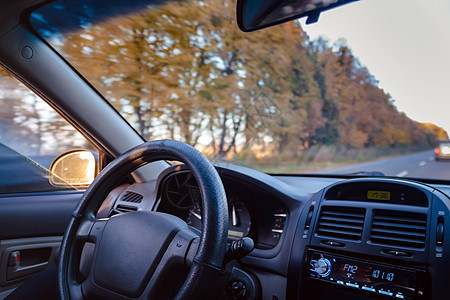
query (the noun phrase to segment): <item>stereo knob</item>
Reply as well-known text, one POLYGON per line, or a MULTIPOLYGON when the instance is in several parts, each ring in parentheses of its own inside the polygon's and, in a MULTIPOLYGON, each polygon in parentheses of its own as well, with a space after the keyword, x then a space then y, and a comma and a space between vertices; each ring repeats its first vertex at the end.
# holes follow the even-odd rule
POLYGON ((313 268, 312 270, 322 277, 325 277, 329 275, 331 271, 331 264, 329 260, 325 258, 321 258, 316 261, 311 261, 311 264, 313 268))

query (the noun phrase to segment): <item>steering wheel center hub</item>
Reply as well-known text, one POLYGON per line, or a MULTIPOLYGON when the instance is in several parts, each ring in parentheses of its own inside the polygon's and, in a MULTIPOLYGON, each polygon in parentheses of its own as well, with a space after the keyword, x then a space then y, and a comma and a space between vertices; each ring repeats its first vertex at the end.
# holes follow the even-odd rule
POLYGON ((104 227, 101 239, 97 247, 94 269, 94 282, 101 287, 128 297, 136 297, 140 295, 144 289, 148 280, 152 275, 166 250, 168 245, 175 235, 181 230, 187 228, 187 224, 178 218, 168 214, 149 212, 138 212, 131 214, 124 214, 115 216, 108 220, 104 227))

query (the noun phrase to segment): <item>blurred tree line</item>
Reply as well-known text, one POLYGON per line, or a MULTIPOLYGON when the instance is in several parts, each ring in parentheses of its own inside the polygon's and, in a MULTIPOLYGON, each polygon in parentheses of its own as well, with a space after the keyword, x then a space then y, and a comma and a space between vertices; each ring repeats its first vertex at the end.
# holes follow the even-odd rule
POLYGON ((340 41, 333 45, 322 39, 310 40, 297 21, 252 33, 238 31, 235 20, 235 0, 206 0, 201 1, 177 1, 106 19, 99 23, 90 23, 78 31, 62 34, 54 45, 129 121, 145 139, 173 138, 191 144, 210 156, 254 160, 270 157, 285 161, 301 160, 304 152, 317 145, 338 145, 345 148, 396 147, 415 145, 431 146, 438 138, 447 138, 447 133, 435 125, 415 122, 397 110, 390 95, 378 87, 378 83, 366 68, 362 66, 345 42, 340 41))

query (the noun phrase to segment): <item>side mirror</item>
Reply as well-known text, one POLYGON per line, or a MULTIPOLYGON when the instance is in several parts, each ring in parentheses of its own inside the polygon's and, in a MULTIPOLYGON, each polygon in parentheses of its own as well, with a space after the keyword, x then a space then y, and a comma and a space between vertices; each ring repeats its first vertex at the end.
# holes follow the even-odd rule
POLYGON ((238 0, 237 5, 237 22, 240 29, 245 32, 253 31, 303 17, 308 17, 305 24, 316 23, 321 12, 327 10, 358 0, 238 0))
POLYGON ((87 150, 71 150, 73 151, 66 152, 57 157, 52 163, 50 167, 50 175, 49 180, 52 185, 56 187, 65 187, 69 186, 85 188, 89 186, 93 181, 98 172, 98 156, 97 154, 87 150))

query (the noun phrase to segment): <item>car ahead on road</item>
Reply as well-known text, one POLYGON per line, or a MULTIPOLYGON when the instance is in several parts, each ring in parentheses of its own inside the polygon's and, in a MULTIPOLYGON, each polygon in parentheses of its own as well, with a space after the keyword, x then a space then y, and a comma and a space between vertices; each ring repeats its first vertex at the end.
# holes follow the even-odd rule
MULTIPOLYGON (((337 299, 446 299, 450 271, 450 194, 449 169, 433 160, 432 144, 438 139, 448 138, 443 128, 414 121, 398 111, 390 97, 342 40, 330 47, 323 39, 311 40, 295 19, 302 18, 313 24, 326 10, 344 11, 366 0, 336 8, 353 1, 341 0, 321 1, 229 0, 184 1, 18 0, 0 2, 0 299, 337 299), (345 175, 325 172, 298 174, 298 168, 313 171, 329 167, 345 169, 345 175), (403 150, 417 153, 342 167, 342 163, 400 155, 403 150)), ((393 4, 381 10, 398 18, 416 5, 408 3, 401 5, 403 13, 395 13, 393 4)), ((416 26, 409 26, 413 33, 401 37, 416 36, 416 26)), ((340 17, 341 22, 354 20, 349 17, 340 17)), ((350 26, 359 29, 360 20, 350 26)), ((433 9, 433 17, 442 10, 433 9)))
POLYGON ((445 159, 450 159, 450 141, 439 141, 439 142, 436 148, 435 149, 435 158, 436 160, 445 159))

